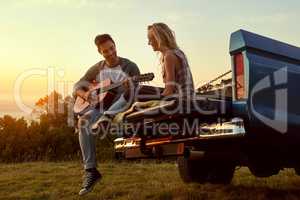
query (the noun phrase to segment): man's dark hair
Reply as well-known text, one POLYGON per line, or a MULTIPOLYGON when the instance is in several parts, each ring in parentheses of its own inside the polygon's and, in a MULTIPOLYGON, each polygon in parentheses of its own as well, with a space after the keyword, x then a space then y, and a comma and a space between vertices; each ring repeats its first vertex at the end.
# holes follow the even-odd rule
POLYGON ((109 34, 101 34, 96 36, 94 41, 96 45, 100 45, 100 44, 104 43, 109 40, 111 41, 115 44, 114 40, 112 38, 109 34))

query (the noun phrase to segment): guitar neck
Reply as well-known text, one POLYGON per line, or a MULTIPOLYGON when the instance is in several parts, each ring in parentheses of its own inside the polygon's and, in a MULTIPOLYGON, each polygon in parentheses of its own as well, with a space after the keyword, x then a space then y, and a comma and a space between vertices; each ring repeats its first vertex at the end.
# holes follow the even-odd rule
MULTIPOLYGON (((103 93, 118 87, 122 86, 122 85, 124 81, 122 81, 120 82, 111 84, 111 85, 106 86, 102 87, 99 84, 97 87, 93 88, 93 90, 97 90, 100 92, 98 93, 103 93)), ((135 77, 131 77, 130 79, 135 81, 133 82, 142 82, 150 80, 152 80, 154 77, 153 73, 149 73, 147 74, 139 75, 135 77)))
POLYGON ((124 83, 122 82, 117 82, 119 83, 115 83, 105 87, 100 87, 98 88, 101 94, 102 93, 103 93, 113 89, 119 87, 124 83))

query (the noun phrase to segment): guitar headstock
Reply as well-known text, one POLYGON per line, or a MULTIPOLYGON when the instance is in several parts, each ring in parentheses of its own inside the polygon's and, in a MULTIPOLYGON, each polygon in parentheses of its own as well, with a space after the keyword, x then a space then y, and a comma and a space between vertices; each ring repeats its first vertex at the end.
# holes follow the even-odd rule
POLYGON ((150 81, 154 79, 154 73, 144 73, 146 74, 142 74, 137 76, 132 77, 132 81, 137 82, 145 82, 150 81))

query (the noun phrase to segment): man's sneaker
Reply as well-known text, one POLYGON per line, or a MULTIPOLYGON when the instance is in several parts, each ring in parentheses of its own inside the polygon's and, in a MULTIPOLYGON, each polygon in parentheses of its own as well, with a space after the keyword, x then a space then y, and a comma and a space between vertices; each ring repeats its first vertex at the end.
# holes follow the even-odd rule
POLYGON ((100 173, 96 170, 92 171, 86 171, 85 177, 83 183, 82 188, 79 192, 80 197, 81 196, 84 195, 88 193, 92 190, 94 186, 102 177, 100 173))

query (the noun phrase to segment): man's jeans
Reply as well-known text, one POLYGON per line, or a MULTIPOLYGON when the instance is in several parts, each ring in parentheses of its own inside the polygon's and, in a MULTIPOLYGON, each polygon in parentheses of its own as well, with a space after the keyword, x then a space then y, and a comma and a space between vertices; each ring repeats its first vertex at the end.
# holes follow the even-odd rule
MULTIPOLYGON (((102 112, 98 109, 92 109, 79 118, 78 122, 79 136, 79 141, 82 154, 83 162, 85 170, 86 169, 92 168, 96 168, 97 167, 96 156, 96 138, 95 134, 92 133, 91 128, 92 124, 103 114, 103 110, 102 112)), ((123 110, 126 106, 127 102, 124 97, 123 94, 108 110, 104 112, 105 114, 114 115, 123 110)))

